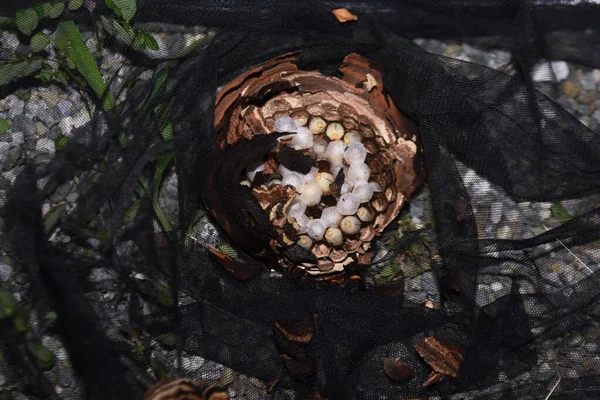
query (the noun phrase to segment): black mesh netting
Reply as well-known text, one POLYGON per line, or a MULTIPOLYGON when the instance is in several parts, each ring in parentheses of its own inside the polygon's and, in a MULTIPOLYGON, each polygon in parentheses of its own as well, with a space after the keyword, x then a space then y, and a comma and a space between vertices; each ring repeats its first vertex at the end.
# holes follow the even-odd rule
MULTIPOLYGON (((453 398, 592 399, 600 397, 600 355, 597 349, 587 353, 568 350, 572 335, 598 330, 600 285, 596 260, 600 259, 600 137, 539 90, 531 76, 536 65, 547 60, 564 60, 593 68, 600 68, 600 6, 586 1, 389 1, 358 2, 145 0, 138 3, 135 25, 158 31, 199 29, 205 39, 184 55, 126 49, 120 41, 107 39, 103 55, 121 64, 107 85, 117 105, 110 109, 88 88, 92 119, 74 128, 72 135, 47 160, 27 159, 9 189, 2 207, 3 229, 2 250, 29 281, 27 306, 39 315, 55 315, 31 330, 21 327, 15 318, 2 318, 2 358, 9 375, 30 398, 62 398, 57 386, 49 380, 35 350, 35 338, 48 331, 62 341, 77 381, 82 385, 81 399, 138 399, 160 376, 211 379, 189 361, 215 362, 233 372, 255 378, 264 394, 246 393, 247 398, 311 398, 344 399, 453 398), (377 241, 375 263, 344 284, 317 281, 303 274, 262 265, 260 273, 242 282, 226 271, 207 250, 207 244, 238 255, 249 265, 258 263, 225 237, 202 205, 208 196, 217 192, 224 208, 239 224, 239 236, 249 241, 261 239, 260 224, 247 216, 247 199, 231 188, 212 185, 207 176, 215 164, 233 169, 250 160, 239 156, 233 167, 214 141, 214 107, 217 90, 246 69, 290 51, 299 52, 298 68, 333 74, 346 55, 356 52, 382 66, 385 88, 401 111, 418 125, 427 173, 424 189, 431 203, 424 212, 430 224, 419 226, 397 222, 377 241), (510 73, 427 52, 413 44, 413 38, 456 40, 511 52, 510 73), (431 369, 414 347, 430 334, 465 351, 457 376, 423 388, 431 369), (433 277, 432 297, 415 301, 384 279, 387 270, 393 275, 425 267, 433 277), (277 334, 276 321, 300 326, 314 320, 314 335, 308 344, 288 343, 277 334), (415 376, 401 383, 389 378, 382 366, 382 358, 396 358, 415 369, 415 376), (569 217, 549 221, 542 211, 562 201, 578 201, 585 206, 569 217), (79 195, 69 203, 54 202, 56 191, 75 179, 79 195), (358 21, 340 24, 330 11, 343 6, 359 16, 358 21), (283 353, 313 360, 309 374, 297 373, 306 366, 284 361, 283 353), (503 295, 490 299, 480 284, 492 281, 503 284, 503 295), (110 286, 99 288, 87 279, 92 270, 110 276, 110 286), (483 227, 481 220, 491 215, 514 229, 483 227), (573 264, 568 280, 553 279, 562 264, 573 264), (501 209, 483 185, 505 200, 501 209), (109 303, 93 297, 113 293, 109 303)), ((54 21, 71 18, 82 31, 93 31, 108 8, 99 0, 94 11, 75 10, 54 21)), ((2 87, 3 96, 33 84, 27 79, 2 87)), ((35 1, 17 1, 0 7, 9 15, 35 1)))

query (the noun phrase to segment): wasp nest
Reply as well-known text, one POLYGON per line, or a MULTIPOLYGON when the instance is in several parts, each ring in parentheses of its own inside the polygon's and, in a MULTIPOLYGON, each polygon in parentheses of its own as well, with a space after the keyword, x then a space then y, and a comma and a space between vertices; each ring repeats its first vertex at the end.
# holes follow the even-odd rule
POLYGON ((271 241, 271 249, 280 256, 280 262, 286 267, 299 267, 314 275, 339 272, 352 263, 369 264, 371 242, 397 215, 405 200, 422 181, 421 157, 416 142, 417 127, 401 114, 383 88, 382 73, 373 63, 357 54, 347 55, 340 68, 342 79, 323 75, 318 71, 300 71, 296 65, 297 55, 291 54, 274 59, 255 67, 236 78, 223 88, 217 96, 215 122, 219 146, 224 150, 243 139, 251 139, 259 135, 280 134, 277 145, 267 154, 250 162, 240 178, 240 185, 248 185, 280 237, 271 241), (291 246, 299 246, 313 253, 315 262, 295 262, 284 255, 282 250, 291 246))

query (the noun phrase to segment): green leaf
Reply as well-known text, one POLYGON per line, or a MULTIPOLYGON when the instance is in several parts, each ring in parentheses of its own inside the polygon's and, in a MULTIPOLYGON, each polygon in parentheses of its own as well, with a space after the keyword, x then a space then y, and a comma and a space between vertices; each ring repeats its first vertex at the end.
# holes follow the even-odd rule
POLYGON ((16 12, 16 17, 15 22, 17 27, 19 31, 26 35, 31 35, 36 27, 38 26, 39 20, 38 14, 35 10, 30 8, 21 9, 16 12))
POLYGON ((65 9, 65 5, 63 2, 59 2, 55 1, 56 2, 44 3, 43 6, 43 16, 52 19, 58 18, 63 13, 65 9))
POLYGON ((15 312, 15 302, 12 293, 5 291, 0 291, 0 318, 8 318, 14 316, 15 312))
POLYGON ((159 196, 161 185, 162 185, 163 177, 165 171, 174 159, 176 153, 172 152, 168 152, 157 157, 156 162, 156 168, 154 173, 153 184, 153 192, 154 200, 157 201, 159 196))
POLYGON ((57 313, 54 311, 50 311, 48 312, 47 312, 43 319, 48 322, 51 323, 55 322, 57 319, 57 313))
POLYGON ((170 289, 167 285, 162 284, 158 284, 156 285, 158 301, 164 306, 168 307, 173 305, 174 304, 170 289))
POLYGON ((123 225, 127 225, 132 224, 135 219, 140 208, 142 201, 141 199, 138 199, 133 202, 131 206, 126 212, 123 218, 123 225))
POLYGON ((236 251, 229 244, 225 242, 222 242, 217 245, 217 250, 218 250, 224 253, 230 257, 235 259, 239 256, 238 255, 236 251))
POLYGON ((150 34, 144 34, 145 38, 145 43, 146 47, 150 49, 155 51, 159 50, 159 46, 158 43, 154 37, 150 34))
POLYGON ((115 12, 116 15, 122 18, 125 22, 129 23, 134 16, 136 12, 136 0, 106 0, 105 2, 108 7, 115 12))
POLYGON ((56 360, 55 355, 40 342, 36 340, 30 341, 27 345, 28 349, 33 356, 38 367, 45 369, 50 369, 54 364, 56 360))
POLYGON ((9 29, 14 27, 15 25, 15 19, 13 18, 2 16, 0 16, 0 29, 9 29))
POLYGON ((56 33, 56 45, 67 57, 71 61, 75 68, 83 77, 99 98, 103 99, 105 109, 110 110, 115 106, 115 102, 104 79, 101 74, 95 60, 84 42, 79 29, 72 20, 59 23, 56 33))
POLYGON ((70 141, 71 140, 69 137, 62 135, 58 137, 55 142, 55 147, 56 151, 58 151, 65 147, 70 141))
POLYGON ((156 95, 161 91, 163 90, 168 76, 168 69, 161 69, 163 70, 159 71, 155 79, 155 81, 151 92, 148 98, 148 100, 153 100, 156 95))
POLYGON ((158 114, 158 126, 161 132, 161 136, 162 136, 164 140, 168 141, 173 139, 173 123, 172 125, 169 109, 166 105, 161 105, 155 109, 155 113, 158 114))
POLYGON ((44 4, 41 3, 36 5, 33 8, 35 11, 37 15, 38 19, 38 24, 44 17, 44 4))
POLYGON ((69 77, 64 71, 58 70, 54 70, 50 65, 44 65, 41 70, 36 76, 36 78, 44 82, 51 83, 56 83, 64 85, 67 85, 69 77))
POLYGON ((31 38, 30 43, 30 47, 33 52, 39 52, 45 49, 50 43, 50 37, 44 33, 40 32, 38 32, 31 38))
POLYGON ((84 0, 69 0, 68 5, 68 9, 72 11, 79 9, 84 4, 84 0))
POLYGON ((141 51, 143 51, 146 47, 146 43, 144 35, 138 32, 135 32, 133 36, 132 46, 134 50, 141 51))
POLYGON ((558 222, 563 223, 564 223, 571 219, 572 217, 569 213, 560 202, 557 202, 552 204, 551 209, 550 209, 553 216, 558 222))
POLYGON ((42 60, 23 60, 25 61, 11 62, 0 62, 0 87, 11 83, 23 78, 34 74, 41 69, 42 65, 42 60))
POLYGON ((16 313, 14 319, 14 326, 17 331, 21 333, 23 333, 27 332, 29 328, 28 326, 29 310, 25 308, 20 308, 16 313))
POLYGON ((164 140, 168 141, 173 139, 173 126, 172 122, 169 121, 162 129, 161 127, 161 134, 164 140))
POLYGON ((401 270, 399 263, 391 262, 383 267, 382 269, 373 275, 373 279, 377 284, 382 285, 389 284, 392 280, 392 278, 401 270))
POLYGON ((52 208, 43 216, 43 221, 44 231, 47 233, 51 231, 57 222, 58 222, 63 218, 65 209, 67 204, 63 204, 52 208))
POLYGON ((166 333, 158 336, 157 339, 160 343, 169 348, 175 347, 176 343, 176 337, 174 333, 166 333))
POLYGON ((154 38, 154 37, 146 33, 140 32, 134 29, 134 28, 115 19, 102 16, 101 19, 108 32, 118 40, 137 51, 142 51, 148 48, 158 50, 158 44, 154 38))
POLYGON ((0 118, 0 134, 5 133, 9 128, 9 122, 6 120, 2 118, 0 118))

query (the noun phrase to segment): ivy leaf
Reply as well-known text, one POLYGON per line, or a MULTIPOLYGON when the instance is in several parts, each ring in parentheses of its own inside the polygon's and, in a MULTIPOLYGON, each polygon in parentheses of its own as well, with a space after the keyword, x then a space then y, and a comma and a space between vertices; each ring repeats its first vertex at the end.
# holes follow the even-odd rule
POLYGON ((26 9, 21 9, 16 12, 16 16, 15 23, 19 31, 26 35, 30 35, 37 26, 39 22, 39 18, 37 13, 34 9, 28 8, 26 9))
POLYGON ((38 367, 45 369, 50 369, 54 365, 56 358, 54 354, 39 341, 35 340, 36 341, 30 341, 27 345, 28 349, 33 356, 38 367))
POLYGON ((23 60, 25 61, 11 62, 0 62, 0 86, 6 85, 23 78, 34 74, 40 70, 42 66, 42 60, 23 60))
POLYGON ((69 0, 68 5, 68 9, 72 11, 74 11, 83 6, 84 0, 69 0))
POLYGON ((128 24, 134 16, 136 12, 136 0, 105 0, 106 4, 110 9, 114 11, 116 15, 120 17, 128 24))
POLYGON ((66 21, 60 23, 57 28, 55 44, 67 57, 75 68, 83 77, 99 98, 103 99, 104 108, 108 110, 115 106, 115 102, 101 73, 90 51, 83 40, 80 30, 73 21, 66 21))
POLYGON ((2 118, 0 118, 0 134, 2 134, 6 132, 9 128, 9 122, 6 120, 2 118))
POLYGON ((44 33, 42 32, 38 32, 31 38, 30 43, 30 47, 33 52, 39 52, 45 49, 50 43, 50 37, 44 33))
POLYGON ((53 19, 58 18, 64 12, 65 8, 65 4, 62 2, 52 2, 50 3, 44 3, 43 6, 43 15, 48 18, 53 19))
POLYGON ((0 318, 5 318, 12 317, 15 312, 15 302, 13 296, 10 292, 6 291, 0 291, 0 318))

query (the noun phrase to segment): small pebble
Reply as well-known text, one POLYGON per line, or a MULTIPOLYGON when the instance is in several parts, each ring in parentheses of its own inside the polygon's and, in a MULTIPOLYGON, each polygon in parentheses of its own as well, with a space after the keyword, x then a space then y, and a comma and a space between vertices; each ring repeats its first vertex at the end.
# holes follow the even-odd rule
POLYGON ((565 80, 568 77, 570 72, 569 67, 567 63, 563 61, 554 61, 551 63, 552 69, 558 82, 565 80))
POLYGON ((562 83, 561 87, 562 93, 572 98, 576 98, 579 95, 580 91, 580 87, 576 85, 576 84, 572 82, 567 80, 562 83))
POLYGON ((41 153, 50 154, 54 154, 55 152, 55 143, 51 140, 47 138, 42 138, 37 141, 36 146, 36 152, 41 153))

